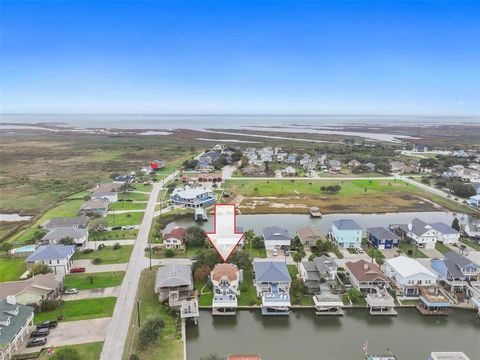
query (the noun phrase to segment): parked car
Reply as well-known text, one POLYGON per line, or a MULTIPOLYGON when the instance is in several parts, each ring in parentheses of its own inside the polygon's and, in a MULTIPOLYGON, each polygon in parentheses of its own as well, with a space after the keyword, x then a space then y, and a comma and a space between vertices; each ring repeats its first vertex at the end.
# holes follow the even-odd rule
POLYGON ((134 229, 134 226, 128 225, 124 226, 122 226, 122 229, 125 230, 129 230, 134 229))
POLYGON ((284 249, 284 252, 285 256, 289 256, 290 254, 290 253, 289 249, 284 249))
POLYGON ((76 288, 73 288, 65 290, 64 294, 67 295, 69 295, 78 294, 79 290, 76 288))
POLYGON ((39 324, 36 326, 37 330, 45 328, 50 329, 50 328, 54 328, 58 325, 58 321, 50 320, 52 321, 45 321, 40 324, 39 324))
POLYGON ((70 269, 70 273, 82 273, 86 271, 86 268, 84 267, 74 267, 70 269))
POLYGON ((272 252, 273 257, 274 256, 277 256, 278 254, 278 252, 275 248, 272 252))
POLYGON ((112 231, 116 230, 120 230, 123 228, 119 226, 116 226, 111 228, 112 231))
POLYGON ((364 251, 361 247, 357 247, 356 250, 358 253, 363 254, 364 252, 364 251))
POLYGON ((39 338, 34 338, 28 341, 26 345, 27 348, 39 346, 42 346, 46 344, 47 342, 47 338, 45 337, 37 337, 39 338))
POLYGON ((50 329, 48 328, 42 328, 37 330, 36 330, 32 332, 30 336, 31 338, 46 337, 49 333, 50 329))

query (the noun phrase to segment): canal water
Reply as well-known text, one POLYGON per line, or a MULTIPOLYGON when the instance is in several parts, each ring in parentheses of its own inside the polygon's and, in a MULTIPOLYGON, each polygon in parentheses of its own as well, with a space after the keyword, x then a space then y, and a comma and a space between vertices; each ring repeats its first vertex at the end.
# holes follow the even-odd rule
MULTIPOLYGON (((440 221, 450 225, 455 217, 458 217, 461 223, 466 223, 468 220, 468 215, 462 214, 456 214, 449 212, 402 212, 398 213, 372 214, 331 214, 325 215, 321 218, 312 218, 308 215, 296 214, 269 214, 237 215, 237 225, 243 227, 245 231, 252 228, 256 234, 261 234, 264 227, 271 226, 280 226, 288 229, 290 236, 294 236, 298 229, 310 225, 314 225, 324 233, 328 232, 333 221, 347 218, 354 219, 364 230, 368 227, 379 226, 387 226, 391 224, 407 223, 411 222, 414 218, 418 218, 428 223, 440 221)), ((180 219, 167 225, 167 231, 176 226, 186 227, 197 224, 200 224, 205 231, 213 231, 213 216, 209 216, 208 221, 201 223, 195 223, 192 217, 180 219)))
POLYGON ((424 317, 414 309, 398 309, 398 317, 378 317, 370 316, 367 311, 359 309, 346 309, 344 317, 324 317, 316 316, 313 310, 292 310, 289 317, 262 317, 259 310, 239 310, 236 317, 213 317, 210 311, 201 311, 198 324, 188 323, 187 328, 187 360, 198 360, 203 356, 213 353, 223 356, 234 353, 260 353, 263 360, 338 360, 363 359, 362 345, 367 341, 369 352, 383 352, 392 351, 402 360, 427 360, 431 351, 463 351, 473 360, 480 360, 480 320, 474 312, 455 310, 447 317, 424 317))

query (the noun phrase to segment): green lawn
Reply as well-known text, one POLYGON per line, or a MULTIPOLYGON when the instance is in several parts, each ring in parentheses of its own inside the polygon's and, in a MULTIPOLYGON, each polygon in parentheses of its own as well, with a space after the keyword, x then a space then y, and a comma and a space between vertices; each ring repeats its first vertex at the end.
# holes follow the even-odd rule
POLYGON ((117 240, 132 239, 136 239, 138 235, 138 230, 134 229, 136 230, 117 230, 98 232, 90 232, 89 235, 89 241, 102 240, 117 240))
POLYGON ((26 267, 25 258, 21 257, 15 257, 11 258, 0 258, 0 282, 3 282, 19 280, 19 277, 26 271, 26 267))
POLYGON ((132 213, 110 214, 105 217, 105 219, 108 227, 112 227, 130 225, 140 225, 144 216, 144 212, 130 212, 132 213))
POLYGON ((124 271, 118 271, 116 272, 107 272, 91 273, 69 274, 65 276, 64 285, 66 289, 72 288, 76 288, 80 290, 85 290, 99 288, 103 288, 119 286, 122 283, 125 273, 124 271))
POLYGON ((258 298, 256 294, 256 290, 253 283, 252 273, 252 269, 245 269, 244 271, 242 284, 241 282, 240 287, 240 295, 238 299, 238 306, 261 305, 261 298, 258 298))
MULTIPOLYGON (((56 350, 68 347, 77 350, 81 360, 94 360, 99 359, 103 346, 104 342, 94 342, 92 343, 88 343, 76 345, 64 346, 55 347, 56 350)), ((47 360, 52 357, 48 355, 47 351, 43 351, 38 359, 41 360, 47 360)))
POLYGON ((298 270, 296 265, 288 265, 288 270, 290 275, 292 279, 292 280, 296 278, 298 274, 298 270))
POLYGON ((130 187, 128 188, 133 188, 134 190, 147 192, 151 192, 153 188, 153 185, 141 183, 132 183, 128 185, 130 187))
POLYGON ((406 255, 413 258, 427 258, 429 257, 420 250, 421 249, 416 249, 414 245, 408 243, 403 241, 401 241, 399 247, 402 252, 406 255), (412 255, 409 255, 408 250, 412 250, 412 255))
POLYGON ((68 200, 76 200, 81 199, 82 201, 84 197, 87 196, 91 196, 91 192, 87 190, 85 190, 73 194, 67 197, 68 200))
POLYGON ((102 259, 102 264, 113 264, 128 263, 133 249, 133 245, 121 245, 120 249, 114 251, 111 246, 107 246, 99 250, 89 253, 76 252, 74 255, 74 259, 93 259, 98 258, 102 259))
POLYGON ((152 316, 159 316, 164 320, 165 326, 161 332, 160 338, 146 349, 138 349, 137 340, 138 342, 137 307, 134 307, 131 318, 128 336, 125 345, 123 359, 128 360, 132 354, 137 354, 143 360, 182 360, 184 356, 183 353, 183 343, 181 339, 181 329, 179 325, 180 321, 177 314, 170 311, 166 305, 159 303, 157 295, 154 292, 155 277, 158 267, 154 267, 152 270, 144 269, 141 275, 136 299, 140 299, 140 318, 141 322, 152 316))
MULTIPOLYGON (((117 298, 115 297, 107 297, 103 298, 87 299, 78 300, 64 301, 61 310, 64 317, 63 321, 70 321, 92 319, 96 318, 111 317, 114 309, 117 298)), ((49 320, 56 320, 60 314, 60 309, 57 310, 42 312, 35 314, 34 323, 37 324, 49 320)))
MULTIPOLYGON (((190 247, 185 250, 185 252, 181 251, 175 251, 175 256, 172 258, 192 258, 197 256, 204 248, 202 247, 190 247)), ((164 250, 162 249, 161 251, 155 252, 152 251, 152 258, 155 259, 161 259, 166 258, 164 254, 164 250)), ((145 253, 145 257, 149 257, 149 253, 146 249, 145 253)), ((153 247, 156 245, 154 244, 151 246, 153 247)))
POLYGON ((125 200, 144 201, 148 201, 150 195, 148 194, 132 192, 122 192, 118 194, 118 199, 125 200))
POLYGON ((480 244, 472 240, 468 239, 461 239, 461 242, 473 248, 478 251, 480 251, 480 244))
POLYGON ((110 209, 111 210, 142 210, 146 209, 147 205, 147 203, 142 203, 128 202, 122 201, 124 202, 115 202, 111 204, 110 209))
POLYGON ((450 247, 442 243, 438 242, 435 245, 435 249, 439 251, 440 253, 445 254, 453 249, 450 248, 450 247))
POLYGON ((212 306, 213 297, 213 293, 212 289, 205 285, 205 282, 196 281, 194 285, 196 290, 198 291, 199 297, 199 306, 212 306), (204 290, 203 289, 204 294, 201 294, 202 288, 205 286, 204 290))

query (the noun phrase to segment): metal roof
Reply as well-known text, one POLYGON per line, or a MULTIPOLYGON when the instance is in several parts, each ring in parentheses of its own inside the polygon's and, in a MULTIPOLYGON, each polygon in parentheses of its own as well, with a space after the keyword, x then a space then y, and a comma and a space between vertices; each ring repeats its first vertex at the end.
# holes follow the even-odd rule
POLYGON ((54 260, 61 259, 68 259, 74 254, 75 250, 75 245, 61 245, 57 244, 55 245, 46 245, 38 247, 35 252, 30 255, 26 260, 27 262, 40 261, 54 260))
POLYGON ((333 225, 339 230, 362 230, 362 228, 352 219, 340 219, 335 221, 334 220, 333 225))
POLYGON ((282 261, 254 261, 255 278, 257 282, 291 282, 291 278, 286 264, 282 261))
POLYGON ((155 288, 171 287, 184 286, 190 286, 193 284, 191 272, 191 266, 187 265, 168 264, 159 268, 156 275, 155 288))
POLYGON ((396 241, 400 240, 400 237, 394 233, 389 230, 384 228, 385 227, 370 227, 366 229, 367 233, 373 235, 376 239, 381 240, 392 240, 396 241))
POLYGON ((276 226, 272 226, 274 227, 267 227, 263 229, 263 236, 266 241, 273 240, 290 240, 290 236, 287 229, 278 227, 276 226))

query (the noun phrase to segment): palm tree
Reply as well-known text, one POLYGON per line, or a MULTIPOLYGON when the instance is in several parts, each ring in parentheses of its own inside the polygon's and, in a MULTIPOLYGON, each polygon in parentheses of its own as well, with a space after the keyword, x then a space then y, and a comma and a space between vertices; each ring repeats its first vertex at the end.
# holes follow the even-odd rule
POLYGON ((296 263, 297 268, 298 270, 298 265, 302 260, 304 255, 300 252, 298 251, 294 253, 292 257, 293 257, 294 262, 296 263))

